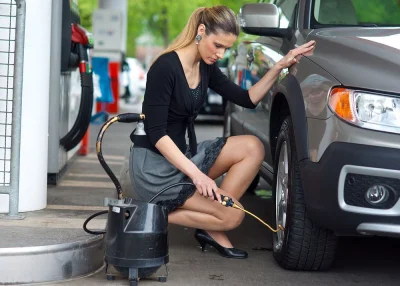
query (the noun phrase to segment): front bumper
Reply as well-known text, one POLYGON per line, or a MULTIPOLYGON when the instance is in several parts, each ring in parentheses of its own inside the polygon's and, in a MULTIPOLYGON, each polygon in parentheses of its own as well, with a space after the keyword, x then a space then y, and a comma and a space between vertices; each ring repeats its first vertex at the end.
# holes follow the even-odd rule
POLYGON ((306 160, 300 162, 300 168, 306 206, 309 217, 321 226, 332 230, 339 235, 374 234, 388 236, 400 236, 400 149, 340 142, 333 142, 325 151, 319 162, 313 162, 306 160), (365 199, 364 195, 368 188, 375 184, 383 184, 390 187, 391 193, 390 201, 383 205, 378 207, 370 205, 365 199))

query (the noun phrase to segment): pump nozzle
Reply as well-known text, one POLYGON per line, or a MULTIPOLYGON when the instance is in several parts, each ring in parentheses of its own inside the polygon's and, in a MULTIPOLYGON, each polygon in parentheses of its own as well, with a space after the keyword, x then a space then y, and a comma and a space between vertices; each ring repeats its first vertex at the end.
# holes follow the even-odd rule
POLYGON ((93 43, 92 34, 89 32, 84 28, 78 24, 75 23, 71 25, 72 33, 72 42, 74 43, 81 44, 87 48, 93 48, 93 43))
POLYGON ((74 51, 70 53, 69 66, 72 68, 79 67, 81 73, 90 73, 91 69, 88 63, 89 59, 86 50, 93 48, 93 39, 92 34, 88 32, 88 31, 78 24, 75 23, 71 25, 71 32, 72 42, 75 46, 74 51))

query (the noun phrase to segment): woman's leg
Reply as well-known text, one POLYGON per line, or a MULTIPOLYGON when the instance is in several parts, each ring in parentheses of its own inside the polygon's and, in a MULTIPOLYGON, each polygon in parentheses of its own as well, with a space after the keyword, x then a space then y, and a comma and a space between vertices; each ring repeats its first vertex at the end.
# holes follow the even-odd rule
POLYGON ((216 179, 227 172, 227 173, 220 187, 223 190, 227 192, 236 199, 239 200, 242 196, 257 174, 264 159, 264 147, 260 140, 256 137, 251 135, 244 135, 238 136, 229 137, 226 143, 209 172, 208 176, 213 179, 216 179))
MULTIPOLYGON (((221 151, 208 175, 214 180, 228 171, 221 185, 221 193, 230 197, 237 203, 258 172, 264 157, 264 149, 262 143, 256 137, 247 135, 230 137, 221 151)), ((175 211, 169 215, 169 221, 172 223, 205 230, 220 244, 225 247, 232 247, 231 243, 223 231, 234 229, 239 225, 244 215, 241 211, 227 207, 223 207, 217 203, 204 198, 196 192, 194 196, 185 202, 183 207, 175 211)))
MULTIPOLYGON (((188 227, 218 231, 227 231, 235 228, 240 225, 244 217, 244 213, 242 211, 229 207, 224 207, 216 201, 208 199, 201 195, 196 191, 192 197, 188 199, 182 207, 170 213, 168 218, 169 223, 176 224, 188 227)), ((215 240, 221 245, 228 248, 232 246, 229 241, 219 240, 215 240)), ((221 190, 221 194, 225 195, 229 195, 228 193, 221 190)), ((237 200, 233 199, 239 206, 241 205, 237 200)))
MULTIPOLYGON (((226 143, 210 171, 209 171, 208 176, 213 179, 219 178, 222 174, 227 173, 222 182, 220 188, 228 193, 229 196, 234 198, 239 201, 242 196, 257 174, 264 159, 264 148, 262 143, 257 137, 249 135, 244 135, 238 136, 229 137, 226 143)), ((218 242, 222 242, 226 245, 231 245, 230 241, 223 231, 216 231, 206 228, 205 228, 211 237, 218 242)))

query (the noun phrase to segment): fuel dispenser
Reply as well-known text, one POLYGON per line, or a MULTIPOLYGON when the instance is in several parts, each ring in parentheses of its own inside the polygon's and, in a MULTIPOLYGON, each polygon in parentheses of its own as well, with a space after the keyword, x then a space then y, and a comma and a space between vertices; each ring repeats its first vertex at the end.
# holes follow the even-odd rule
POLYGON ((73 156, 73 150, 80 142, 84 136, 89 126, 93 108, 93 81, 91 67, 88 54, 90 49, 93 48, 93 40, 91 36, 84 28, 80 26, 80 17, 76 0, 63 0, 59 1, 53 1, 52 8, 52 16, 50 74, 50 93, 49 136, 48 161, 48 184, 57 184, 57 182, 66 168, 68 160, 73 156), (80 79, 80 92, 79 107, 72 104, 71 83, 79 75, 80 79))

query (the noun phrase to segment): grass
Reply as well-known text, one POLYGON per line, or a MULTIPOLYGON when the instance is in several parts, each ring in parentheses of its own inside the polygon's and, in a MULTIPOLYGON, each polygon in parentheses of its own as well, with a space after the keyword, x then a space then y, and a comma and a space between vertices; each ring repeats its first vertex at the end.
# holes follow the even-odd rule
POLYGON ((257 190, 256 189, 255 194, 258 196, 262 199, 271 199, 272 195, 272 191, 270 190, 260 189, 262 190, 257 190))

